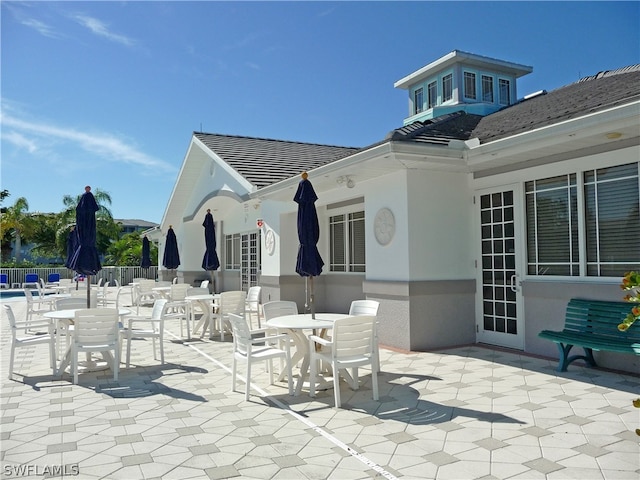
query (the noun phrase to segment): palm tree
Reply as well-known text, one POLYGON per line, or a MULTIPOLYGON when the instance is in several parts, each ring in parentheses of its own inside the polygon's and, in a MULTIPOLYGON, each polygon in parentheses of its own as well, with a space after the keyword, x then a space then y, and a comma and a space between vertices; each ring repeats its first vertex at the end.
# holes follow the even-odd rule
POLYGON ((2 215, 0 224, 1 228, 0 237, 4 237, 7 232, 13 231, 14 242, 14 250, 16 262, 21 262, 21 248, 22 238, 28 235, 31 230, 32 224, 32 219, 28 212, 29 206, 26 198, 20 196, 11 207, 7 207, 2 215))
MULTIPOLYGON (((98 188, 92 191, 98 205, 99 209, 96 214, 97 248, 100 253, 105 253, 114 240, 118 239, 121 228, 120 225, 114 222, 111 211, 107 206, 111 204, 112 201, 109 193, 98 188)), ((65 208, 61 214, 61 218, 57 241, 59 248, 63 248, 66 243, 66 238, 69 226, 75 223, 75 210, 83 194, 76 195, 78 196, 64 195, 63 200, 65 208)))

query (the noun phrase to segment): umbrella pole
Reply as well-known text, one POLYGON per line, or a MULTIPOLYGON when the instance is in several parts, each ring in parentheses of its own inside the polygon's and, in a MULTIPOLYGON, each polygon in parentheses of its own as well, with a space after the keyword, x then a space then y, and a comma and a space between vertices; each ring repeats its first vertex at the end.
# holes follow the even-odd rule
POLYGON ((312 275, 309 279, 310 290, 309 299, 310 306, 312 319, 315 319, 315 303, 314 292, 313 277, 312 275))
POLYGON ((87 286, 87 307, 88 309, 91 308, 90 301, 90 288, 91 276, 89 275, 86 276, 87 286))
POLYGON ((214 294, 216 293, 215 276, 215 271, 212 270, 210 274, 211 275, 212 293, 214 294))

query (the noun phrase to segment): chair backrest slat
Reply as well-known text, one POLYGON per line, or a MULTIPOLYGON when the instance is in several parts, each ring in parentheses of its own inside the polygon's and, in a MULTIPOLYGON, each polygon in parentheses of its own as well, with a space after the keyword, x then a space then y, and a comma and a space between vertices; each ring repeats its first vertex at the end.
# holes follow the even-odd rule
POLYGON ((75 312, 74 325, 75 331, 74 342, 83 346, 111 344, 118 341, 119 329, 118 321, 119 321, 117 309, 99 308, 101 309, 82 309, 75 312))
POLYGON ((297 302, 281 300, 279 301, 274 301, 263 304, 263 311, 265 320, 269 320, 278 317, 288 315, 298 315, 298 307, 296 303, 297 302))
POLYGON ((229 291, 221 293, 220 298, 220 307, 222 314, 226 316, 227 314, 232 313, 240 315, 244 314, 245 310, 246 292, 242 291, 229 291))
POLYGON ((235 313, 231 313, 227 316, 232 326, 233 334, 233 338, 235 349, 238 353, 247 354, 251 345, 251 334, 248 325, 244 316, 235 313))
POLYGON ((379 302, 371 300, 356 300, 352 302, 350 308, 349 315, 376 315, 379 307, 379 302))
POLYGON ((376 316, 354 316, 336 320, 334 324, 333 333, 334 344, 332 348, 332 355, 337 359, 352 356, 369 355, 373 355, 373 346, 374 328, 376 316))
POLYGON ((171 286, 170 295, 171 301, 183 301, 187 294, 188 289, 193 288, 188 284, 172 284, 171 286))

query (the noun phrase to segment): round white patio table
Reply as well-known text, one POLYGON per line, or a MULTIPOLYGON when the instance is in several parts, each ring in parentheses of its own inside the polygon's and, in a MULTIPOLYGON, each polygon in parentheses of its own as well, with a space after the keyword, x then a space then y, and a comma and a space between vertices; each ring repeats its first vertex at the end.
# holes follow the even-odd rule
POLYGON ((193 327, 193 335, 202 327, 202 335, 203 337, 206 330, 205 326, 209 325, 210 338, 212 337, 214 324, 215 315, 212 310, 217 307, 217 302, 220 298, 220 294, 200 294, 198 295, 192 295, 186 296, 184 300, 188 303, 188 315, 195 320, 194 309, 195 304, 198 304, 203 313, 203 315, 198 324, 193 327))
MULTIPOLYGON (((69 326, 73 324, 73 320, 75 317, 75 312, 82 309, 66 309, 64 310, 56 310, 44 313, 42 316, 50 320, 55 322, 56 336, 55 349, 56 347, 56 358, 58 358, 59 345, 60 341, 60 324, 65 322, 65 327, 69 332, 69 326)), ((96 361, 91 358, 91 354, 87 352, 87 362, 78 362, 79 372, 83 372, 103 370, 109 368, 110 363, 108 357, 101 362, 96 361)), ((70 365, 71 342, 68 342, 67 348, 64 356, 62 357, 60 365, 56 368, 55 373, 59 375, 63 371, 70 365)), ((131 310, 124 308, 119 308, 118 313, 120 317, 130 314, 131 310)), ((108 353, 104 352, 103 356, 108 353)))
POLYGON ((325 313, 316 313, 314 320, 311 314, 305 314, 289 315, 272 318, 266 322, 267 327, 286 331, 291 337, 296 347, 296 351, 291 360, 293 366, 301 360, 300 374, 296 386, 295 395, 299 395, 301 391, 305 379, 308 375, 308 371, 310 363, 309 341, 305 331, 312 331, 324 329, 332 329, 335 321, 350 316, 347 314, 325 313))
POLYGON ((162 286, 160 287, 154 287, 153 286, 152 291, 157 293, 163 298, 169 299, 170 298, 171 288, 170 286, 162 286))

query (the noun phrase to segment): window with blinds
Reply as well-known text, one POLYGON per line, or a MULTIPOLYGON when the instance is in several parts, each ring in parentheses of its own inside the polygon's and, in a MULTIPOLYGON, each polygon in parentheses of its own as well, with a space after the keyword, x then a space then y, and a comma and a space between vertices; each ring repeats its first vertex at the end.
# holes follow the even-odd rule
POLYGON ((527 226, 528 274, 533 275, 566 275, 570 276, 579 275, 578 224, 577 194, 576 175, 573 174, 526 182, 525 187, 527 226))
POLYGON ((584 171, 586 245, 587 276, 621 276, 626 272, 640 268, 640 215, 639 210, 640 200, 638 171, 639 163, 584 171))
POLYGON ((329 220, 330 242, 330 262, 329 269, 333 272, 365 272, 366 259, 365 258, 365 240, 364 211, 350 213, 331 216, 329 220))
POLYGON ((225 235, 225 269, 230 270, 240 270, 241 266, 241 238, 240 234, 235 234, 231 235, 225 235))
POLYGON ((640 269, 640 201, 639 162, 582 172, 582 186, 577 185, 577 173, 525 182, 527 241, 528 275, 538 275, 620 277, 627 271, 640 269), (579 239, 579 233, 584 235, 583 247, 579 239))

